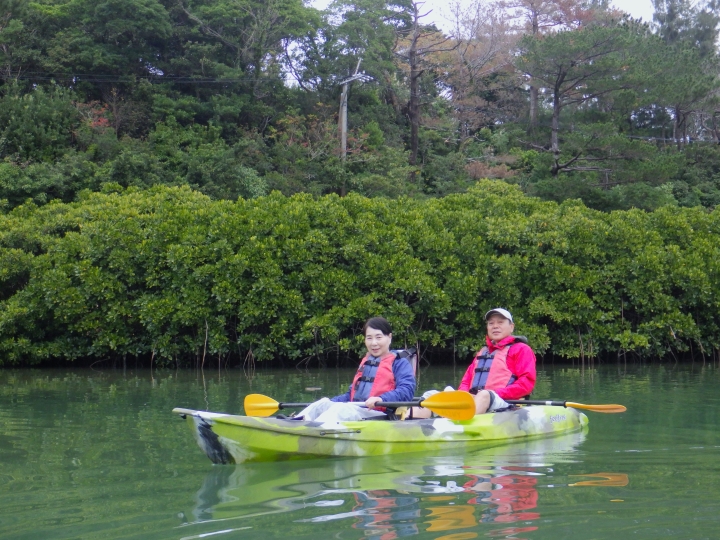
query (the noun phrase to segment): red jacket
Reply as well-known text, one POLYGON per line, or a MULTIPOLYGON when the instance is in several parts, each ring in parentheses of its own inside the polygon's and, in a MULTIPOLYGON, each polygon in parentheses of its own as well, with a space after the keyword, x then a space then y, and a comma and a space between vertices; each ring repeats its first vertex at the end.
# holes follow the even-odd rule
MULTIPOLYGON (((484 388, 496 392, 498 396, 504 399, 520 399, 530 394, 534 387, 536 379, 536 358, 531 348, 523 343, 516 343, 510 347, 507 358, 507 366, 517 379, 508 386, 500 388, 484 388)), ((468 368, 459 386, 459 390, 469 390, 473 380, 475 363, 473 362, 468 368)), ((496 344, 486 337, 486 344, 489 352, 503 348, 514 340, 514 336, 509 336, 496 344)))

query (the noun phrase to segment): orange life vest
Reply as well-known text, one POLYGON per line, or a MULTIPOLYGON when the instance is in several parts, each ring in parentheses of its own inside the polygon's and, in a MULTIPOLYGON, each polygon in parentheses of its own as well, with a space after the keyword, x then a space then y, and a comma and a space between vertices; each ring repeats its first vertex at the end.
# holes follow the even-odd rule
POLYGON ((364 401, 371 397, 379 396, 386 392, 395 389, 396 383, 392 368, 393 363, 397 357, 396 353, 391 351, 380 359, 372 357, 368 354, 364 357, 353 380, 350 393, 350 401, 364 401))

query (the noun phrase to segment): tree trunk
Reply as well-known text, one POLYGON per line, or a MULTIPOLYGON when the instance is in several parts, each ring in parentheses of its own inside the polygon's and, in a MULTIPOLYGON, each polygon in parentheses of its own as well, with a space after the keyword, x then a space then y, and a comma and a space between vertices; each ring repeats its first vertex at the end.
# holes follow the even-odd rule
POLYGON ((681 114, 680 107, 676 105, 674 112, 673 137, 673 138, 679 151, 682 146, 681 135, 680 137, 681 118, 681 114))
POLYGON ((557 80, 553 94, 553 108, 551 134, 551 151, 553 155, 554 163, 553 167, 551 169, 552 174, 556 176, 560 170, 559 163, 560 158, 559 139, 559 118, 562 106, 561 102, 561 98, 559 94, 561 85, 564 79, 564 75, 561 75, 557 80))
MULTIPOLYGON (((532 131, 537 125, 538 107, 539 95, 538 88, 533 83, 532 77, 530 80, 530 101, 529 105, 530 125, 532 131)), ((539 15, 537 10, 532 9, 531 20, 532 35, 536 37, 539 33, 539 15)))
POLYGON ((411 130, 410 137, 410 151, 409 164, 414 166, 417 165, 417 161, 419 149, 419 125, 420 121, 419 84, 419 79, 422 72, 419 68, 417 50, 417 44, 419 35, 418 14, 417 6, 415 5, 413 33, 410 47, 408 54, 410 69, 410 97, 408 111, 410 119, 411 130))
POLYGON ((529 105, 530 107, 529 112, 531 129, 535 128, 537 124, 538 108, 538 88, 533 85, 531 80, 530 87, 530 101, 529 105))
POLYGON ((388 98, 396 114, 399 115, 401 114, 401 107, 396 94, 392 85, 392 81, 388 72, 384 72, 383 77, 385 81, 387 90, 386 90, 388 98))

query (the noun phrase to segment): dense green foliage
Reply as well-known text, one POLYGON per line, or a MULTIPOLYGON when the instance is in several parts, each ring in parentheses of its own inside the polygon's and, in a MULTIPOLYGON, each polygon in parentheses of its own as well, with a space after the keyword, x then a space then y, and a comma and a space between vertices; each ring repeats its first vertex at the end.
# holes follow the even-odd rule
POLYGON ((720 201, 720 141, 717 37, 720 20, 714 2, 658 1, 652 25, 630 20, 600 0, 519 1, 513 5, 477 0, 446 34, 424 21, 413 0, 337 0, 321 12, 297 0, 39 0, 0 1, 0 223, 0 361, 7 363, 113 355, 186 360, 190 357, 318 358, 358 349, 357 330, 367 316, 383 313, 392 319, 402 340, 437 348, 476 349, 483 309, 500 304, 513 308, 538 350, 569 357, 625 351, 662 355, 698 348, 703 354, 716 348, 717 317, 714 209, 720 201), (347 153, 338 148, 338 102, 344 81, 359 69, 366 74, 349 87, 347 153))
POLYGON ((575 200, 558 204, 527 197, 517 188, 498 181, 483 181, 466 193, 421 202, 378 198, 271 194, 254 200, 214 201, 187 188, 156 187, 148 191, 85 194, 78 203, 26 204, 0 216, 0 353, 5 364, 114 355, 176 362, 231 355, 261 359, 326 357, 363 348, 360 328, 367 317, 383 313, 394 325, 395 342, 465 352, 478 347, 484 335, 483 313, 492 306, 506 306, 516 315, 518 331, 528 335, 537 351, 572 358, 632 351, 641 355, 664 356, 693 349, 710 356, 720 345, 720 299, 716 284, 720 278, 720 216, 717 211, 665 207, 650 214, 639 210, 600 213, 575 200))

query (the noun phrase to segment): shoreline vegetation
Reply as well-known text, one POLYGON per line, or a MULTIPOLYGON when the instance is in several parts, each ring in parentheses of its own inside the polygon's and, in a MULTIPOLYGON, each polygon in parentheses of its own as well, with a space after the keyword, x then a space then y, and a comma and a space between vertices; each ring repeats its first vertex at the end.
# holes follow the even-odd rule
POLYGON ((518 187, 486 179, 465 193, 425 201, 330 195, 318 198, 303 193, 290 197, 277 193, 249 200, 217 201, 184 186, 85 194, 77 203, 24 204, 0 216, 0 356, 3 365, 53 365, 109 357, 159 366, 216 365, 233 357, 232 364, 278 359, 315 366, 349 354, 356 355, 362 346, 360 322, 380 313, 393 323, 395 346, 419 344, 428 354, 462 358, 477 348, 484 333, 482 313, 498 304, 513 310, 520 331, 540 354, 560 359, 616 359, 619 352, 642 358, 672 359, 688 354, 714 361, 719 347, 720 213, 699 208, 664 207, 653 212, 634 210, 603 213, 572 200, 558 204, 526 196, 518 187))

